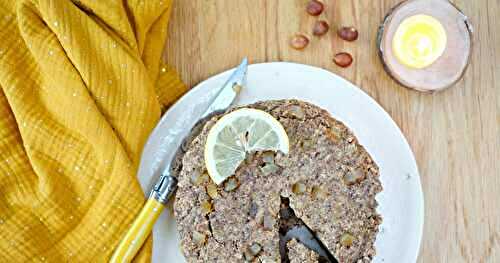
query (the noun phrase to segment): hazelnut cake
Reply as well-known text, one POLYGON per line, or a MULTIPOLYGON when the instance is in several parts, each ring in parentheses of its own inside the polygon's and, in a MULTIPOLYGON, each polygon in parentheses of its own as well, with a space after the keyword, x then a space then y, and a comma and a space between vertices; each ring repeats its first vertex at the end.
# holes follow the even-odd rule
POLYGON ((303 244, 299 243, 296 239, 293 239, 287 243, 288 255, 290 259, 290 263, 316 263, 320 261, 319 255, 315 252, 306 248, 303 244))
POLYGON ((207 122, 200 133, 190 143, 183 157, 174 207, 174 211, 181 242, 181 248, 187 262, 322 262, 317 255, 293 240, 286 244, 286 249, 280 251, 280 231, 287 220, 280 217, 280 209, 284 199, 293 211, 335 257, 340 263, 371 262, 375 254, 374 244, 382 218, 377 212, 376 194, 382 191, 378 167, 350 130, 342 123, 332 118, 328 112, 314 105, 296 100, 261 101, 244 107, 258 109, 268 112, 282 124, 290 140, 289 153, 259 152, 249 154, 233 175, 219 185, 214 184, 207 173, 204 161, 204 147, 209 130, 221 116, 216 116, 207 122))

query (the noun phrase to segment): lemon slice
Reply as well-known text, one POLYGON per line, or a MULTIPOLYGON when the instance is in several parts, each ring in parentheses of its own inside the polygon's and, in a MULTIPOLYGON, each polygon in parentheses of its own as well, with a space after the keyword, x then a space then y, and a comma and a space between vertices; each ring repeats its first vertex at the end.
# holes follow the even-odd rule
POLYGON ((230 176, 234 174, 239 165, 244 161, 247 155, 252 152, 265 151, 280 151, 287 155, 289 148, 289 139, 282 125, 273 116, 263 111, 254 109, 244 108, 232 112, 219 119, 209 132, 205 146, 204 155, 205 163, 208 173, 214 182, 218 185, 230 176))

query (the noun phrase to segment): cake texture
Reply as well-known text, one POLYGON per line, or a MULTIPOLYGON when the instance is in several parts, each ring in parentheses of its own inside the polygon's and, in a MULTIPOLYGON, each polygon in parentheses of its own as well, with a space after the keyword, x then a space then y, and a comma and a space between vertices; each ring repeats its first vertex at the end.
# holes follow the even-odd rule
POLYGON ((305 246, 294 239, 293 239, 287 243, 288 255, 290 259, 290 263, 315 263, 319 262, 319 255, 315 252, 308 249, 305 246))
MULTIPOLYGON (((294 213, 308 226, 335 257, 342 263, 359 262, 370 262, 375 254, 374 243, 382 217, 376 212, 377 203, 374 196, 382 190, 378 167, 346 126, 331 117, 328 112, 311 104, 295 100, 263 101, 245 107, 267 111, 284 126, 290 141, 289 154, 266 152, 251 153, 234 174, 219 186, 212 183, 204 164, 204 146, 208 132, 220 116, 216 116, 207 122, 201 132, 188 146, 187 151, 183 157, 174 207, 174 211, 181 240, 181 248, 187 262, 282 262, 283 256, 280 252, 280 227, 285 220, 280 220, 280 208, 285 199, 294 213)), ((307 254, 309 258, 304 262, 315 262, 314 253, 307 254)), ((289 251, 287 257, 292 262, 296 262, 289 251)))

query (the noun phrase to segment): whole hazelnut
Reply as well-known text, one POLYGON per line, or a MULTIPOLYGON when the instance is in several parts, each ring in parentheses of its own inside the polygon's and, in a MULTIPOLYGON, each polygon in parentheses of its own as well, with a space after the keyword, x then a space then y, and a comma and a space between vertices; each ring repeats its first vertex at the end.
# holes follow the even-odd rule
POLYGON ((313 35, 317 36, 321 36, 327 33, 329 29, 329 25, 326 21, 322 20, 318 20, 320 21, 316 21, 313 27, 313 35))
POLYGON ((353 60, 352 56, 349 53, 343 52, 336 54, 333 59, 334 63, 341 67, 345 67, 344 68, 349 66, 352 64, 353 60))
POLYGON ((358 30, 353 27, 341 27, 337 32, 338 36, 342 39, 346 41, 354 41, 358 39, 358 30))
POLYGON ((323 3, 316 0, 312 0, 310 1, 309 1, 306 7, 306 9, 307 13, 313 16, 317 16, 321 14, 323 12, 324 8, 324 7, 323 3))
POLYGON ((296 35, 292 37, 290 41, 290 45, 295 49, 300 50, 304 49, 309 43, 309 40, 305 35, 301 34, 296 34, 296 35))

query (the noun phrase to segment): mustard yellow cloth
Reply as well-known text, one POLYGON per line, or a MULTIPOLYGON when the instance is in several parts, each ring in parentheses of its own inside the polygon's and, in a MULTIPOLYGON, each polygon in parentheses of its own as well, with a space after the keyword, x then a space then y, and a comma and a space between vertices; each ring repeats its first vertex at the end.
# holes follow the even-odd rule
MULTIPOLYGON (((106 262, 143 204, 145 198, 135 176, 144 142, 160 117, 162 108, 166 107, 184 92, 185 88, 172 69, 163 65, 161 57, 166 38, 171 0, 1 0, 0 5, 0 262, 106 262)), ((136 259, 147 262, 150 258, 151 239, 136 259)))

